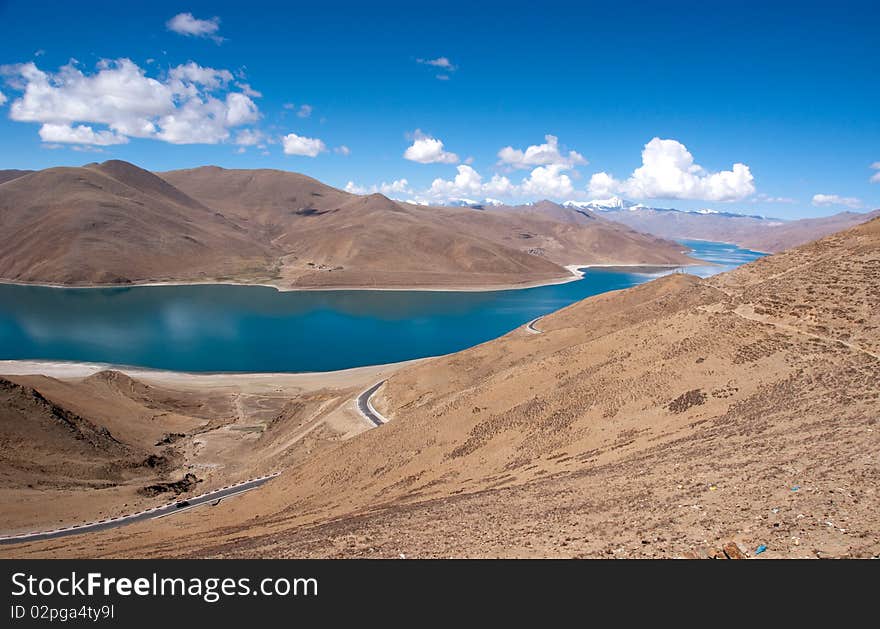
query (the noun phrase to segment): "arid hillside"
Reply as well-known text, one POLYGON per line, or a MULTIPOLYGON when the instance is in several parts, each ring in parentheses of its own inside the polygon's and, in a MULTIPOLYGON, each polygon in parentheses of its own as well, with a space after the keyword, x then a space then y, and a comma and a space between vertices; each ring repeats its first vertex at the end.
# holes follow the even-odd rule
POLYGON ((594 212, 570 208, 545 200, 530 205, 497 207, 471 211, 468 224, 474 232, 508 245, 540 255, 562 265, 590 264, 626 264, 675 265, 687 264, 682 246, 670 239, 664 239, 639 232, 594 212))
POLYGON ((76 168, 54 168, 32 173, 10 173, 10 180, 0 183, 0 280, 71 285, 228 281, 271 284, 282 288, 385 287, 459 288, 524 286, 572 278, 565 265, 599 263, 687 264, 691 261, 677 244, 634 232, 605 219, 582 225, 563 222, 539 213, 515 215, 458 208, 427 207, 396 202, 378 194, 358 197, 299 174, 270 170, 229 170, 213 167, 161 173, 161 177, 120 160, 76 168))
POLYGON ((238 225, 179 191, 159 177, 125 162, 110 161, 79 168, 53 168, 17 177, 0 185, 0 279, 67 284, 116 284, 152 280, 197 280, 230 276, 241 277, 264 276, 273 259, 269 248, 253 239, 238 225))
POLYGON ((192 514, 52 544, 30 544, 2 550, 15 555, 335 557, 652 557, 707 556, 731 541, 752 556, 764 545, 761 557, 867 557, 880 555, 880 509, 877 459, 880 449, 880 219, 705 281, 677 273, 632 289, 589 298, 537 321, 538 335, 522 329, 468 350, 399 370, 380 390, 374 402, 391 422, 334 446, 289 468, 281 477, 209 518, 192 514))
POLYGON ((176 493, 173 489, 190 490, 188 484, 174 486, 185 477, 183 443, 179 438, 212 422, 231 422, 232 410, 210 393, 198 399, 145 385, 118 372, 103 371, 75 384, 41 376, 8 376, 0 379, 0 476, 3 480, 0 496, 6 505, 0 523, 4 531, 23 530, 100 518, 117 509, 135 511, 135 506, 165 501, 176 493))
POLYGON ((678 244, 642 234, 600 218, 590 224, 575 224, 542 211, 512 213, 449 207, 428 207, 393 201, 381 195, 357 196, 335 189, 303 175, 275 170, 230 170, 214 167, 160 173, 167 181, 208 206, 216 207, 282 251, 280 278, 283 285, 336 286, 504 285, 533 283, 566 276, 560 265, 604 263, 686 264, 690 262, 678 244))
POLYGON ((0 184, 4 183, 11 180, 33 172, 34 171, 26 170, 9 169, 5 170, 0 170, 0 184))
POLYGON ((382 367, 368 367, 335 374, 197 375, 137 371, 135 377, 109 370, 63 378, 28 375, 0 376, 0 499, 6 507, 0 517, 1 534, 39 530, 124 515, 294 465, 326 445, 368 429, 347 400, 389 370, 382 367))

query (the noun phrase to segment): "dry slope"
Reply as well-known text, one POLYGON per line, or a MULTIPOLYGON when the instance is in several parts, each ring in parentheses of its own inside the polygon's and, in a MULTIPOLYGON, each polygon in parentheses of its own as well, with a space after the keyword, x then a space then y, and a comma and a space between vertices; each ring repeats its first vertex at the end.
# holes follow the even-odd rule
POLYGON ((538 210, 526 212, 479 211, 466 208, 421 206, 394 201, 378 194, 357 196, 333 188, 304 175, 274 170, 227 170, 215 166, 161 173, 162 177, 192 197, 231 216, 281 252, 280 284, 294 286, 490 286, 534 283, 567 276, 559 265, 597 263, 686 264, 690 262, 677 244, 640 234, 613 222, 599 218, 591 223, 572 223, 538 210))
POLYGON ((246 277, 256 274, 264 277, 272 259, 268 248, 249 237, 241 227, 177 190, 155 175, 125 162, 110 161, 79 168, 53 168, 17 177, 0 185, 0 279, 70 284, 124 283, 148 280, 201 280, 227 276, 246 277))
POLYGON ((94 554, 114 556, 462 556, 667 557, 698 553, 732 539, 751 552, 761 543, 769 549, 761 557, 877 556, 880 550, 877 456, 880 451, 880 219, 707 281, 676 274, 629 290, 592 297, 538 321, 542 335, 518 331, 475 348, 400 371, 380 391, 379 408, 392 422, 307 460, 210 522, 193 516, 77 540, 62 548, 33 545, 17 549, 16 554, 94 554))
POLYGON ((597 262, 689 263, 677 245, 632 232, 606 220, 589 225, 566 224, 540 215, 515 217, 473 211, 468 208, 432 208, 396 202, 381 195, 356 196, 302 175, 274 170, 230 170, 212 167, 162 173, 161 177, 125 162, 115 160, 78 168, 53 168, 33 173, 4 171, 0 177, 0 279, 73 285, 116 284, 156 281, 228 281, 269 283, 288 288, 355 287, 494 287, 528 285, 572 277, 561 265, 597 262))

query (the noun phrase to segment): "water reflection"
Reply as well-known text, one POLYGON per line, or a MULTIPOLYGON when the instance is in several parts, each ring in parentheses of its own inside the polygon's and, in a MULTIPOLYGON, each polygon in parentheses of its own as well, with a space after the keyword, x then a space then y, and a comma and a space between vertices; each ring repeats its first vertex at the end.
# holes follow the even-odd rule
MULTIPOLYGON (((581 281, 519 290, 479 292, 369 291, 279 292, 271 288, 216 285, 74 289, 0 285, 0 359, 44 359, 100 362, 190 371, 321 371, 404 360, 456 351, 495 338, 537 316, 556 310, 588 296, 636 285, 676 269, 616 267, 588 269, 581 281)), ((686 268, 687 272, 705 276, 733 268, 762 255, 724 243, 681 241, 695 250, 694 255, 713 264, 686 268)))

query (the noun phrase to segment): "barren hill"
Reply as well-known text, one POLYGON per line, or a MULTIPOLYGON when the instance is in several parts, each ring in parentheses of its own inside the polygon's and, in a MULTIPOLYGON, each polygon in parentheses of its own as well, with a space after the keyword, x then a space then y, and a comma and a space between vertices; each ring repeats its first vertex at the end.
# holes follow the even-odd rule
MULTIPOLYGON (((391 422, 309 458, 258 492, 241 498, 236 509, 209 520, 195 516, 72 540, 64 554, 89 554, 97 538, 110 556, 438 557, 442 556, 641 557, 703 556, 731 540, 752 555, 760 544, 768 548, 763 557, 878 556, 880 547, 877 456, 880 452, 880 224, 877 220, 708 280, 674 274, 632 289, 592 297, 537 321, 538 335, 519 329, 495 341, 398 371, 379 391, 375 403, 391 422)), ((18 549, 19 556, 62 552, 39 544, 18 549)))
POLYGON ((180 192, 155 175, 125 162, 111 161, 79 168, 53 168, 21 176, 0 185, 0 278, 11 280, 70 284, 123 283, 150 280, 195 280, 233 275, 264 274, 271 261, 268 247, 256 242, 238 225, 180 192))
POLYGON ((589 225, 567 224, 547 215, 513 215, 460 208, 437 208, 399 203, 380 195, 358 196, 332 188, 304 175, 273 170, 229 170, 211 167, 161 173, 161 177, 127 163, 115 160, 78 168, 53 168, 16 177, 0 185, 0 279, 63 284, 121 284, 154 281, 231 281, 268 283, 287 288, 353 287, 493 287, 529 285, 571 277, 563 265, 598 263, 688 264, 678 245, 631 231, 605 219, 589 225))
POLYGON ((29 170, 25 170, 10 169, 6 170, 0 170, 0 184, 4 183, 11 180, 33 172, 34 171, 29 170))
POLYGON ((230 170, 214 167, 160 173, 166 180, 193 197, 232 216, 282 250, 281 282, 286 285, 323 286, 444 286, 527 284, 566 276, 560 265, 599 263, 689 264, 679 245, 641 234, 601 218, 593 224, 575 224, 541 212, 510 213, 449 207, 427 207, 394 201, 378 194, 359 196, 340 191, 303 175, 273 170, 230 170))
POLYGON ((562 265, 583 264, 585 260, 593 264, 632 264, 679 265, 688 263, 683 254, 683 247, 674 241, 640 232, 587 209, 571 208, 546 200, 534 204, 515 206, 502 206, 474 212, 482 217, 487 224, 491 224, 490 217, 494 217, 497 223, 510 224, 511 228, 507 232, 499 227, 492 226, 489 233, 499 234, 507 242, 523 244, 562 265))

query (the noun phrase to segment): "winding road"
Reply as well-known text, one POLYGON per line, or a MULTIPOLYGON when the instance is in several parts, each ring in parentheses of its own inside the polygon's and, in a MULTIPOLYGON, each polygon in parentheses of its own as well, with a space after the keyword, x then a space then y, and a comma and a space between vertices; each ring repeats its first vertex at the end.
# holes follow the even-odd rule
POLYGON ((179 513, 208 503, 215 505, 222 500, 257 488, 281 473, 280 472, 255 478, 199 495, 170 503, 132 514, 85 524, 70 526, 65 528, 7 536, 0 536, 0 545, 19 543, 51 539, 114 528, 141 521, 165 517, 179 513))
POLYGON ((535 327, 534 326, 539 320, 543 318, 543 315, 528 322, 525 327, 528 332, 534 334, 540 334, 543 332, 535 327))
POLYGON ((373 395, 387 380, 382 380, 360 394, 356 400, 357 408, 361 415, 363 416, 376 427, 378 427, 388 422, 387 418, 381 415, 372 405, 370 400, 373 395))

